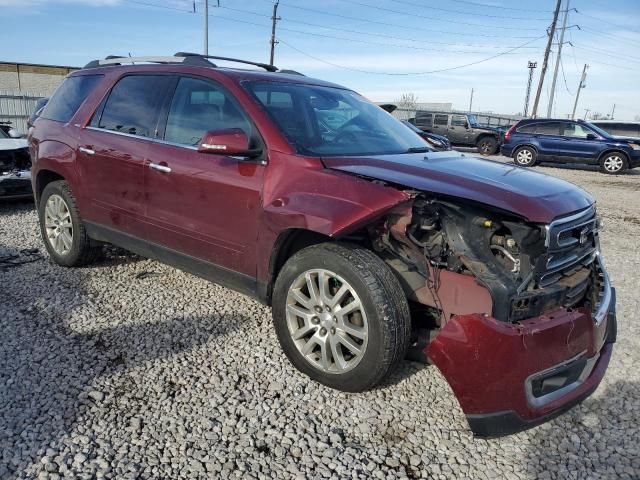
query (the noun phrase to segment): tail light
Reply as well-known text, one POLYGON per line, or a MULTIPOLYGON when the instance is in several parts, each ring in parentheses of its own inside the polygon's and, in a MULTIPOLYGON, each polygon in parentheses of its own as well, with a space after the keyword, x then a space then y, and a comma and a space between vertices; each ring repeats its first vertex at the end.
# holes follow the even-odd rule
POLYGON ((507 141, 509 140, 512 133, 516 127, 517 127, 518 123, 516 123, 509 128, 505 134, 504 138, 506 142, 507 141))

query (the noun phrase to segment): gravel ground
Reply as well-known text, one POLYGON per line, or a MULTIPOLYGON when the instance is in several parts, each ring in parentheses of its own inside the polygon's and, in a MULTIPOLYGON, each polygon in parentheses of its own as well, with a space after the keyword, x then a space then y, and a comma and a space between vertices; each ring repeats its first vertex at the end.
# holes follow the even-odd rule
MULTIPOLYGON (((607 376, 593 396, 560 418, 534 429, 505 438, 490 440, 474 439, 449 387, 436 368, 405 362, 399 372, 382 387, 363 394, 343 394, 313 383, 289 366, 276 341, 269 310, 246 297, 171 268, 113 249, 93 268, 67 269, 53 265, 47 257, 21 256, 36 261, 0 271, 0 479, 9 478, 404 478, 535 479, 640 478, 640 347, 638 322, 631 314, 640 310, 640 252, 636 241, 640 233, 640 171, 612 178, 592 171, 537 167, 541 171, 575 182, 596 196, 605 224, 602 241, 609 271, 618 292, 619 338, 607 376)), ((42 246, 32 203, 4 203, 0 205, 0 256, 42 246)))

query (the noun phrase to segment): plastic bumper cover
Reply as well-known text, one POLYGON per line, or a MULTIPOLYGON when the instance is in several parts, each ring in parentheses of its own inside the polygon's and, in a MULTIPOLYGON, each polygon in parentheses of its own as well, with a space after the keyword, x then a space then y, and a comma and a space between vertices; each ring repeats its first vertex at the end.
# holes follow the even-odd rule
POLYGON ((508 435, 543 423, 563 413, 589 396, 596 389, 603 377, 609 362, 616 337, 615 291, 608 283, 599 311, 593 314, 585 309, 570 311, 563 309, 515 324, 508 324, 480 314, 453 316, 426 349, 427 355, 441 371, 451 386, 474 434, 485 437, 508 435))

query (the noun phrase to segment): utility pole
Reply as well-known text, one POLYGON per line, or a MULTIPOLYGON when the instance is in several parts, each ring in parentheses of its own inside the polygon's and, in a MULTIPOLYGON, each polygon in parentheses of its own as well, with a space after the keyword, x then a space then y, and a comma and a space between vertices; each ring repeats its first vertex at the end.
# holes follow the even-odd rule
POLYGON ((588 115, 591 110, 589 109, 585 109, 585 116, 584 120, 588 120, 588 115))
POLYGON ((524 117, 527 117, 531 90, 533 75, 535 68, 537 68, 537 62, 528 61, 528 65, 529 73, 525 100, 524 111, 524 117))
POLYGON ((551 117, 555 94, 555 90, 559 67, 560 66, 561 56, 568 16, 569 10, 569 6, 570 0, 566 0, 562 28, 561 30, 556 58, 555 67, 549 97, 549 101, 547 111, 547 117, 551 117))
POLYGON ((610 117, 611 121, 612 120, 614 119, 614 116, 616 105, 614 102, 612 110, 610 117))
POLYGON ((474 94, 474 90, 472 87, 471 91, 470 100, 469 109, 469 113, 473 112, 472 111, 473 99, 474 94))
POLYGON ((271 43, 270 52, 270 65, 272 66, 274 65, 274 61, 275 45, 278 43, 276 39, 276 22, 282 18, 277 17, 277 9, 279 4, 279 0, 276 0, 273 6, 272 23, 272 27, 270 45, 271 43))
POLYGON ((208 0, 204 0, 204 55, 208 55, 208 0))
POLYGON ((544 58, 539 81, 535 98, 532 113, 533 118, 537 117, 537 112, 545 76, 548 65, 548 60, 553 39, 555 34, 556 26, 561 5, 561 0, 557 0, 556 9, 555 7, 554 15, 549 34, 547 45, 545 51, 544 58))
MULTIPOLYGON (((586 84, 584 83, 586 79, 586 72, 589 67, 586 63, 583 68, 583 70, 579 85, 576 94, 576 96, 571 117, 571 119, 574 119, 581 90, 582 89, 586 87, 586 84)), ((585 114, 585 121, 586 119, 586 112, 585 114)))

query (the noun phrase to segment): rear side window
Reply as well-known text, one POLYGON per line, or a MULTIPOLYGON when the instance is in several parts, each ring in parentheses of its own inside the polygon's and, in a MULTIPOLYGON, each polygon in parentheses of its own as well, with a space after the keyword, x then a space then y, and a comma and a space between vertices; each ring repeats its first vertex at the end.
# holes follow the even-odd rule
POLYGON ((444 114, 435 114, 434 117, 434 125, 443 126, 447 126, 448 124, 448 115, 444 114))
POLYGON ((123 78, 114 86, 104 104, 103 108, 99 108, 91 122, 92 126, 108 130, 144 137, 155 137, 160 107, 166 95, 167 88, 172 77, 159 75, 131 75, 123 78))
POLYGON ((518 128, 517 131, 518 133, 531 134, 535 133, 536 131, 536 125, 534 124, 532 125, 526 125, 518 128))
POLYGON ((424 127, 432 127, 433 125, 433 114, 429 113, 427 113, 417 112, 416 115, 415 120, 415 124, 424 127))
POLYGON ((101 79, 103 75, 84 75, 78 76, 67 77, 56 91, 48 102, 41 115, 42 118, 62 122, 69 122, 80 106, 95 86, 101 79))
POLYGON ((560 136, 560 130, 561 124, 556 122, 548 122, 544 123, 541 123, 537 125, 535 134, 547 135, 551 135, 560 136))
POLYGON ((234 128, 241 128, 250 139, 252 135, 251 125, 229 94, 210 81, 187 77, 183 77, 179 81, 172 100, 167 119, 164 139, 169 142, 193 146, 199 143, 205 132, 215 130, 234 128))

